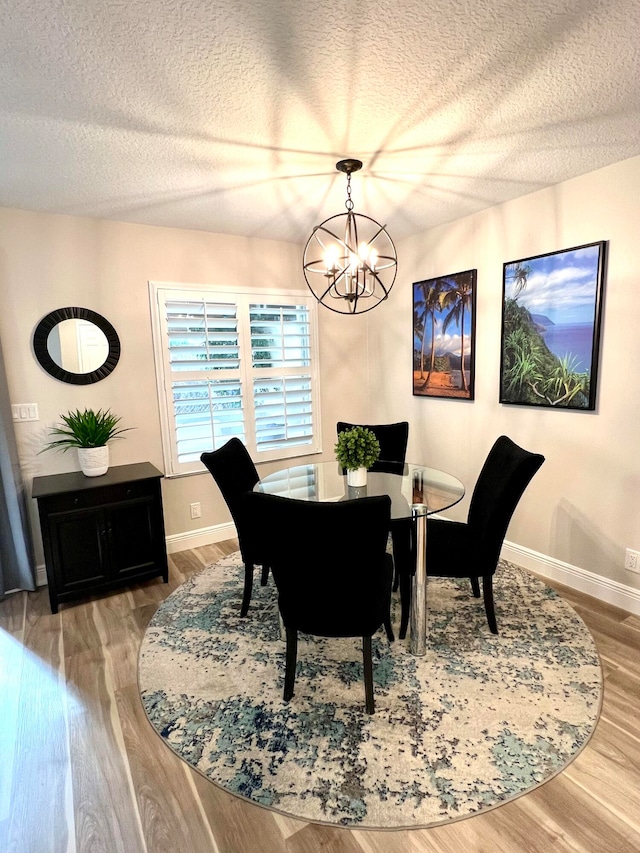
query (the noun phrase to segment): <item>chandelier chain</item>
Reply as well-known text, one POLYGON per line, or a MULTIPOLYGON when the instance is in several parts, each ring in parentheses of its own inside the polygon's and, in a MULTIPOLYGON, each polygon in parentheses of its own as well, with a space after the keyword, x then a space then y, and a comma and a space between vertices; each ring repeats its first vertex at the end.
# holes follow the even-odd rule
POLYGON ((354 208, 354 204, 351 198, 351 174, 347 172, 347 198, 345 202, 345 206, 347 211, 351 212, 354 208))

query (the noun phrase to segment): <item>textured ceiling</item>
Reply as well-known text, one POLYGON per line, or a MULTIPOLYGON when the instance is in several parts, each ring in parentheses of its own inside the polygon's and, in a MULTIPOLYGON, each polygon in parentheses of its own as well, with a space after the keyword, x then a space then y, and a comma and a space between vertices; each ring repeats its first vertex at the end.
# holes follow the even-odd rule
POLYGON ((325 0, 64 0, 2 0, 0 7, 0 205, 303 242, 319 220, 344 210, 345 178, 334 170, 337 159, 356 156, 366 165, 352 180, 355 209, 385 222, 396 239, 640 153, 640 0, 325 0))

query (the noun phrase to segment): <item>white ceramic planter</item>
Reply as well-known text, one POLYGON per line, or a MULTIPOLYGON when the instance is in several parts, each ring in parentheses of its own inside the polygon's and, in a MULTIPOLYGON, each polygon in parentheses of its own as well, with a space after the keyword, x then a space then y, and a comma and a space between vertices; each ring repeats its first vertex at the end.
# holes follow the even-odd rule
POLYGON ((366 485, 367 481, 367 471, 366 467, 360 467, 359 469, 347 470, 347 485, 354 487, 362 487, 366 485))
POLYGON ((85 476, 89 477, 100 476, 106 473, 109 467, 109 448, 107 444, 103 446, 92 448, 78 448, 78 457, 81 470, 85 476))

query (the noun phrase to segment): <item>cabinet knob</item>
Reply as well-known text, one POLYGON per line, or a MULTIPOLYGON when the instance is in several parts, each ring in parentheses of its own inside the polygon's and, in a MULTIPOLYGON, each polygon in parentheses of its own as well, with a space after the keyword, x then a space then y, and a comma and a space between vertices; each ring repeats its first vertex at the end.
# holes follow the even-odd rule
POLYGON ((74 500, 74 505, 78 505, 79 503, 79 498, 76 497, 74 500))

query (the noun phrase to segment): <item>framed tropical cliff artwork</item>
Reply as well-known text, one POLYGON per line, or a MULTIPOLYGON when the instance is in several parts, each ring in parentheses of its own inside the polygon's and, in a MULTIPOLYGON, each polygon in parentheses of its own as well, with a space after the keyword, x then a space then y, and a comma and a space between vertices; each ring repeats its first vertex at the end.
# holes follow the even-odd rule
POLYGON ((524 405, 583 410, 594 410, 596 405, 596 390, 604 278, 606 241, 602 241, 573 248, 505 263, 503 267, 503 306, 501 352, 500 402, 524 405))
POLYGON ((475 311, 477 270, 473 269, 413 283, 413 395, 419 396, 474 400, 475 340, 475 311))

